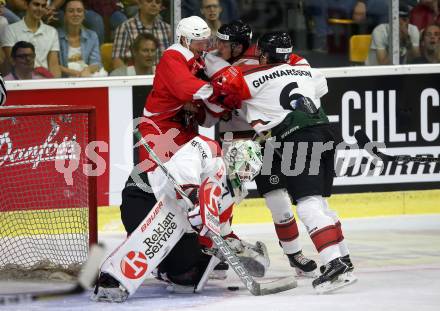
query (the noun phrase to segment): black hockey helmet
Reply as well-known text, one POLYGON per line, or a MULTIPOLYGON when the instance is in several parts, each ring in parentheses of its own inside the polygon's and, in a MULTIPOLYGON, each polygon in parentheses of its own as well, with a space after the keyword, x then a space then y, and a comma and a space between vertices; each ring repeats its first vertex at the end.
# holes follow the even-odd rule
POLYGON ((240 20, 237 20, 230 23, 222 25, 217 32, 217 38, 221 40, 228 41, 232 43, 238 43, 243 45, 243 51, 245 51, 249 48, 252 37, 252 31, 249 25, 245 23, 240 20))
POLYGON ((263 34, 259 39, 257 45, 257 52, 260 55, 265 55, 268 59, 268 63, 287 62, 293 50, 293 43, 291 38, 287 32, 276 31, 263 34))

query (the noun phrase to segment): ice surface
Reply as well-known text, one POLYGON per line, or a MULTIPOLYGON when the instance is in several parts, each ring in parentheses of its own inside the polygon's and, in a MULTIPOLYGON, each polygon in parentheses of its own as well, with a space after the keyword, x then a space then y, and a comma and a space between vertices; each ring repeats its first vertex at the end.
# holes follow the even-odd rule
MULTIPOLYGON (((317 295, 311 287, 311 279, 299 279, 299 287, 285 292, 267 296, 255 297, 248 293, 231 270, 226 281, 210 281, 205 291, 201 294, 172 294, 167 292, 164 284, 152 279, 145 282, 135 295, 124 304, 96 303, 88 300, 90 293, 58 300, 43 301, 25 305, 0 307, 0 310, 70 310, 93 311, 140 310, 144 311, 163 310, 197 310, 246 311, 294 310, 321 311, 329 310, 344 311, 389 310, 404 311, 440 310, 440 215, 420 215, 416 216, 381 217, 346 220, 342 222, 345 237, 349 244, 355 266, 355 273, 359 279, 356 284, 329 295, 317 295), (227 291, 226 286, 239 285, 241 290, 233 292, 227 291)), ((289 275, 293 272, 277 243, 272 223, 258 225, 240 225, 235 227, 235 232, 244 239, 251 241, 261 240, 267 244, 271 258, 271 265, 267 278, 289 275)), ((305 229, 300 227, 300 238, 306 255, 317 259, 310 240, 306 234, 305 229)), ((108 244, 115 245, 123 239, 123 234, 101 236, 102 240, 108 244)), ((6 285, 10 292, 16 284, 8 284, 0 283, 2 293, 6 285)), ((60 287, 59 285, 45 284, 46 287, 51 286, 60 287)), ((28 285, 21 290, 32 288, 28 285)))

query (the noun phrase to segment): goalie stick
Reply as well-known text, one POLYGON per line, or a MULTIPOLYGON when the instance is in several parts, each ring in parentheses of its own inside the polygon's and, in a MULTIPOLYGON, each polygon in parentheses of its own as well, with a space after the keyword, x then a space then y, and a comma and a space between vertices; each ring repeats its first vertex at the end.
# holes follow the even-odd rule
POLYGON ((380 152, 374 144, 363 130, 357 130, 354 135, 356 139, 360 149, 364 149, 370 154, 379 158, 384 162, 417 162, 421 163, 434 162, 440 162, 440 158, 430 157, 414 157, 407 155, 390 155, 380 152), (371 149, 368 145, 366 149, 365 146, 371 143, 371 149))
POLYGON ((94 244, 91 248, 87 261, 82 268, 77 280, 77 283, 72 287, 67 289, 30 293, 18 293, 4 294, 0 295, 0 305, 7 305, 27 303, 35 301, 65 297, 82 293, 91 287, 96 281, 100 263, 104 257, 105 250, 103 246, 99 244, 94 244))
MULTIPOLYGON (((281 278, 271 282, 263 283, 258 282, 253 278, 237 256, 223 238, 209 230, 206 235, 211 238, 211 239, 217 248, 249 291, 252 294, 256 296, 272 294, 288 290, 297 287, 296 277, 292 276, 281 278)), ((172 183, 177 192, 185 199, 188 205, 192 208, 194 207, 192 202, 175 179, 152 149, 144 139, 138 129, 135 129, 134 134, 142 145, 150 155, 154 162, 160 167, 163 172, 172 183)))

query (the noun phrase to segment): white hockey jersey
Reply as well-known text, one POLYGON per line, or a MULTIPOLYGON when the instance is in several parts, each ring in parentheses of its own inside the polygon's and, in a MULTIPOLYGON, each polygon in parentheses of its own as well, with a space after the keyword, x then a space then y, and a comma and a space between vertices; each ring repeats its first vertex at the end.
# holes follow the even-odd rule
MULTIPOLYGON (((231 112, 230 119, 224 120, 220 120, 219 125, 220 136, 227 132, 234 132, 234 139, 241 138, 252 138, 254 131, 248 122, 245 111, 241 109, 238 109, 231 112)), ((206 65, 205 74, 211 79, 219 74, 222 70, 230 65, 229 63, 218 56, 218 52, 215 50, 204 55, 204 60, 206 65)), ((254 67, 259 65, 258 60, 255 56, 255 46, 251 46, 242 57, 232 64, 234 66, 238 66, 245 70, 249 69, 251 64, 253 69, 254 67)), ((305 70, 311 70, 310 66, 307 60, 296 54, 291 54, 289 61, 289 65, 305 68, 305 70)), ((314 80, 316 81, 320 79, 319 78, 314 80)), ((284 114, 283 120, 286 114, 284 114)), ((316 74, 318 77, 319 73, 316 74)))
MULTIPOLYGON (((206 137, 199 135, 192 139, 178 150, 164 165, 180 186, 191 196, 191 192, 197 190, 203 181, 209 177, 219 176, 222 184, 222 193, 221 198, 217 203, 219 208, 220 222, 225 222, 230 216, 230 209, 234 203, 234 199, 230 190, 227 186, 225 165, 221 156, 222 154, 221 148, 217 142, 206 137)), ((186 203, 176 192, 172 183, 168 181, 168 178, 159 167, 148 173, 148 178, 151 186, 157 200, 164 195, 177 199, 178 205, 184 208, 186 203)))
POLYGON ((247 122, 258 132, 263 132, 271 129, 281 123, 289 113, 294 110, 296 98, 301 97, 310 98, 318 109, 321 106, 320 98, 328 92, 327 82, 323 74, 319 71, 308 66, 284 64, 268 64, 270 65, 248 66, 242 67, 244 78, 244 87, 248 89, 249 97, 243 99, 242 110, 247 122))

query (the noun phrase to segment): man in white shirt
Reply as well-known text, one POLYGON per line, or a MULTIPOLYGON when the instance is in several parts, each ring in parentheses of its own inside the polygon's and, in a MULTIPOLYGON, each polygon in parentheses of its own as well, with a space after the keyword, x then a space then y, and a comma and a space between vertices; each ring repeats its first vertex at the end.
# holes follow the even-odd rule
MULTIPOLYGON (((416 26, 409 23, 409 11, 407 6, 400 5, 399 9, 400 51, 400 64, 405 64, 420 55, 419 44, 420 35, 416 26)), ((380 24, 373 30, 372 39, 368 56, 365 62, 366 65, 385 65, 392 64, 389 52, 389 43, 390 29, 389 24, 380 24)))
POLYGON ((24 41, 32 43, 35 47, 36 56, 35 61, 35 66, 47 68, 52 73, 54 77, 60 77, 61 75, 59 65, 58 54, 60 49, 57 31, 52 27, 45 24, 41 20, 46 12, 47 0, 27 0, 27 9, 24 18, 20 21, 9 26, 3 45, 6 55, 10 56, 12 46, 19 41, 24 41))

